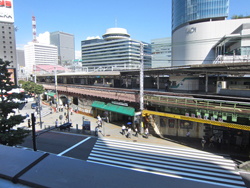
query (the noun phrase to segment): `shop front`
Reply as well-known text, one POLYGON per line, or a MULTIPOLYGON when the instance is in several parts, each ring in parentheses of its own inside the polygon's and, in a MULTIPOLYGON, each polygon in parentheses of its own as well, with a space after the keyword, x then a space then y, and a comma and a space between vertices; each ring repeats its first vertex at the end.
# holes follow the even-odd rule
POLYGON ((96 118, 99 114, 101 118, 107 119, 108 117, 108 121, 111 122, 116 123, 120 125, 125 124, 126 126, 128 122, 132 122, 131 123, 134 128, 134 118, 135 110, 133 107, 125 106, 109 103, 105 104, 104 102, 96 101, 94 101, 92 105, 93 113, 93 117, 95 117, 96 118))

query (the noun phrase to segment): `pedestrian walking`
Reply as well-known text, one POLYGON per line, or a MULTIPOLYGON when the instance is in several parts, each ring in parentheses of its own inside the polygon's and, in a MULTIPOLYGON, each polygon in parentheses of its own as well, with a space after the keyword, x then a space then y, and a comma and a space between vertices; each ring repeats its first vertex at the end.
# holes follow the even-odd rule
POLYGON ((55 124, 56 129, 58 126, 58 119, 56 119, 55 124))
POLYGON ((190 133, 189 130, 187 130, 187 134, 186 135, 188 143, 190 140, 189 141, 190 137, 190 133))
POLYGON ((138 137, 138 130, 136 126, 135 131, 135 137, 138 137))
POLYGON ((168 83, 166 81, 165 86, 165 91, 168 92, 168 83))
POLYGON ((30 128, 31 127, 30 123, 30 119, 28 119, 28 127, 30 128))
POLYGON ((131 128, 128 128, 127 137, 127 138, 131 138, 131 128))
POLYGON ((126 128, 124 124, 122 126, 122 135, 125 135, 125 130, 126 128))
POLYGON ((149 134, 148 128, 146 128, 145 131, 145 138, 148 138, 148 134, 149 134))
POLYGON ((209 140, 209 146, 207 147, 213 146, 214 147, 213 141, 214 143, 214 136, 212 135, 209 140))
POLYGON ((202 148, 204 151, 204 148, 206 141, 204 138, 203 136, 201 142, 202 148))
POLYGON ((72 108, 70 109, 71 115, 73 115, 73 109, 72 108))
POLYGON ((96 126, 95 129, 95 136, 98 136, 98 126, 96 126))

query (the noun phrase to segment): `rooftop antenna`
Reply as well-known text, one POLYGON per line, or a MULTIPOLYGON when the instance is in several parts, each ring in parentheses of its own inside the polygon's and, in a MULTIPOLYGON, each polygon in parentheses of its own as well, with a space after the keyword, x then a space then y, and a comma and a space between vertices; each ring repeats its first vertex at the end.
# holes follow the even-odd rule
POLYGON ((36 38, 36 23, 35 16, 33 14, 33 10, 32 12, 32 20, 33 34, 33 38, 32 42, 38 43, 37 39, 36 38))

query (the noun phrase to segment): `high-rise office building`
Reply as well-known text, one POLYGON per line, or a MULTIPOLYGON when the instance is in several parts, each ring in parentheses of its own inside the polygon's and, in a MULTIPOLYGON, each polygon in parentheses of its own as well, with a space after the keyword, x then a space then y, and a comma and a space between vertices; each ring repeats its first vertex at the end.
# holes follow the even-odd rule
POLYGON ((163 38, 153 39, 151 40, 152 54, 152 68, 163 67, 170 67, 171 65, 171 37, 166 37, 168 38, 163 38))
POLYGON ((190 24, 200 22, 210 21, 221 20, 225 20, 229 13, 229 0, 172 0, 172 30, 174 30, 179 26, 183 24, 190 24))
POLYGON ((13 68, 15 71, 17 67, 16 60, 16 53, 15 34, 15 28, 13 24, 14 22, 13 2, 12 0, 7 0, 9 1, 0 1, 1 2, 0 7, 0 52, 0 58, 6 61, 6 60, 11 62, 10 67, 7 68, 13 68))
MULTIPOLYGON (((129 69, 137 69, 140 67, 141 59, 141 52, 140 54, 141 46, 141 41, 131 39, 129 34, 128 34, 126 29, 122 28, 111 28, 106 30, 106 32, 103 36, 102 35, 103 39, 97 39, 87 40, 81 41, 82 65, 85 67, 91 67, 94 69, 116 70, 129 69)), ((151 45, 143 42, 144 59, 143 57, 144 63, 144 68, 151 68, 151 45)))
POLYGON ((250 54, 249 29, 250 19, 238 19, 226 20, 229 13, 229 0, 172 0, 172 66, 178 66, 198 64, 211 64, 221 62, 236 62, 235 59, 245 59, 244 55, 250 54))
POLYGON ((67 33, 59 31, 55 31, 57 32, 51 32, 50 35, 50 44, 58 47, 58 53, 59 63, 61 64, 65 64, 70 61, 70 62, 75 59, 75 48, 74 35, 72 34, 67 33))
POLYGON ((44 44, 41 44, 33 42, 29 42, 27 46, 26 44, 24 47, 25 61, 26 73, 29 77, 29 74, 33 74, 35 70, 34 69, 35 65, 51 65, 58 64, 58 57, 57 46, 44 44))

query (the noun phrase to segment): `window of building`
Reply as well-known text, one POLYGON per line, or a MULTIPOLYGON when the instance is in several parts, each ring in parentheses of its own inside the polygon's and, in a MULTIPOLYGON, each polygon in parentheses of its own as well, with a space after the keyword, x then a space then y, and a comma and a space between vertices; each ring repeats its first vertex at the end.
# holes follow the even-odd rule
POLYGON ((11 29, 11 27, 8 28, 11 29))
POLYGON ((6 58, 6 56, 3 57, 6 58))
POLYGON ((6 48, 6 46, 3 46, 3 48, 6 48))
POLYGON ((10 57, 13 58, 13 56, 10 57))
POLYGON ((4 29, 4 26, 1 27, 4 29))
POLYGON ((12 39, 12 37, 9 37, 9 39, 12 39))
POLYGON ((13 53, 11 50, 10 53, 13 53))
POLYGON ((2 42, 5 43, 5 41, 2 42))
POLYGON ((6 53, 6 51, 3 52, 6 53))
POLYGON ((5 36, 2 37, 5 38, 5 36))
POLYGON ((8 33, 11 34, 11 32, 8 33))
POLYGON ((2 31, 3 34, 6 32, 2 31))
POLYGON ((12 46, 10 46, 10 49, 12 49, 12 46))
POLYGON ((10 41, 10 44, 12 44, 12 41, 10 41))

